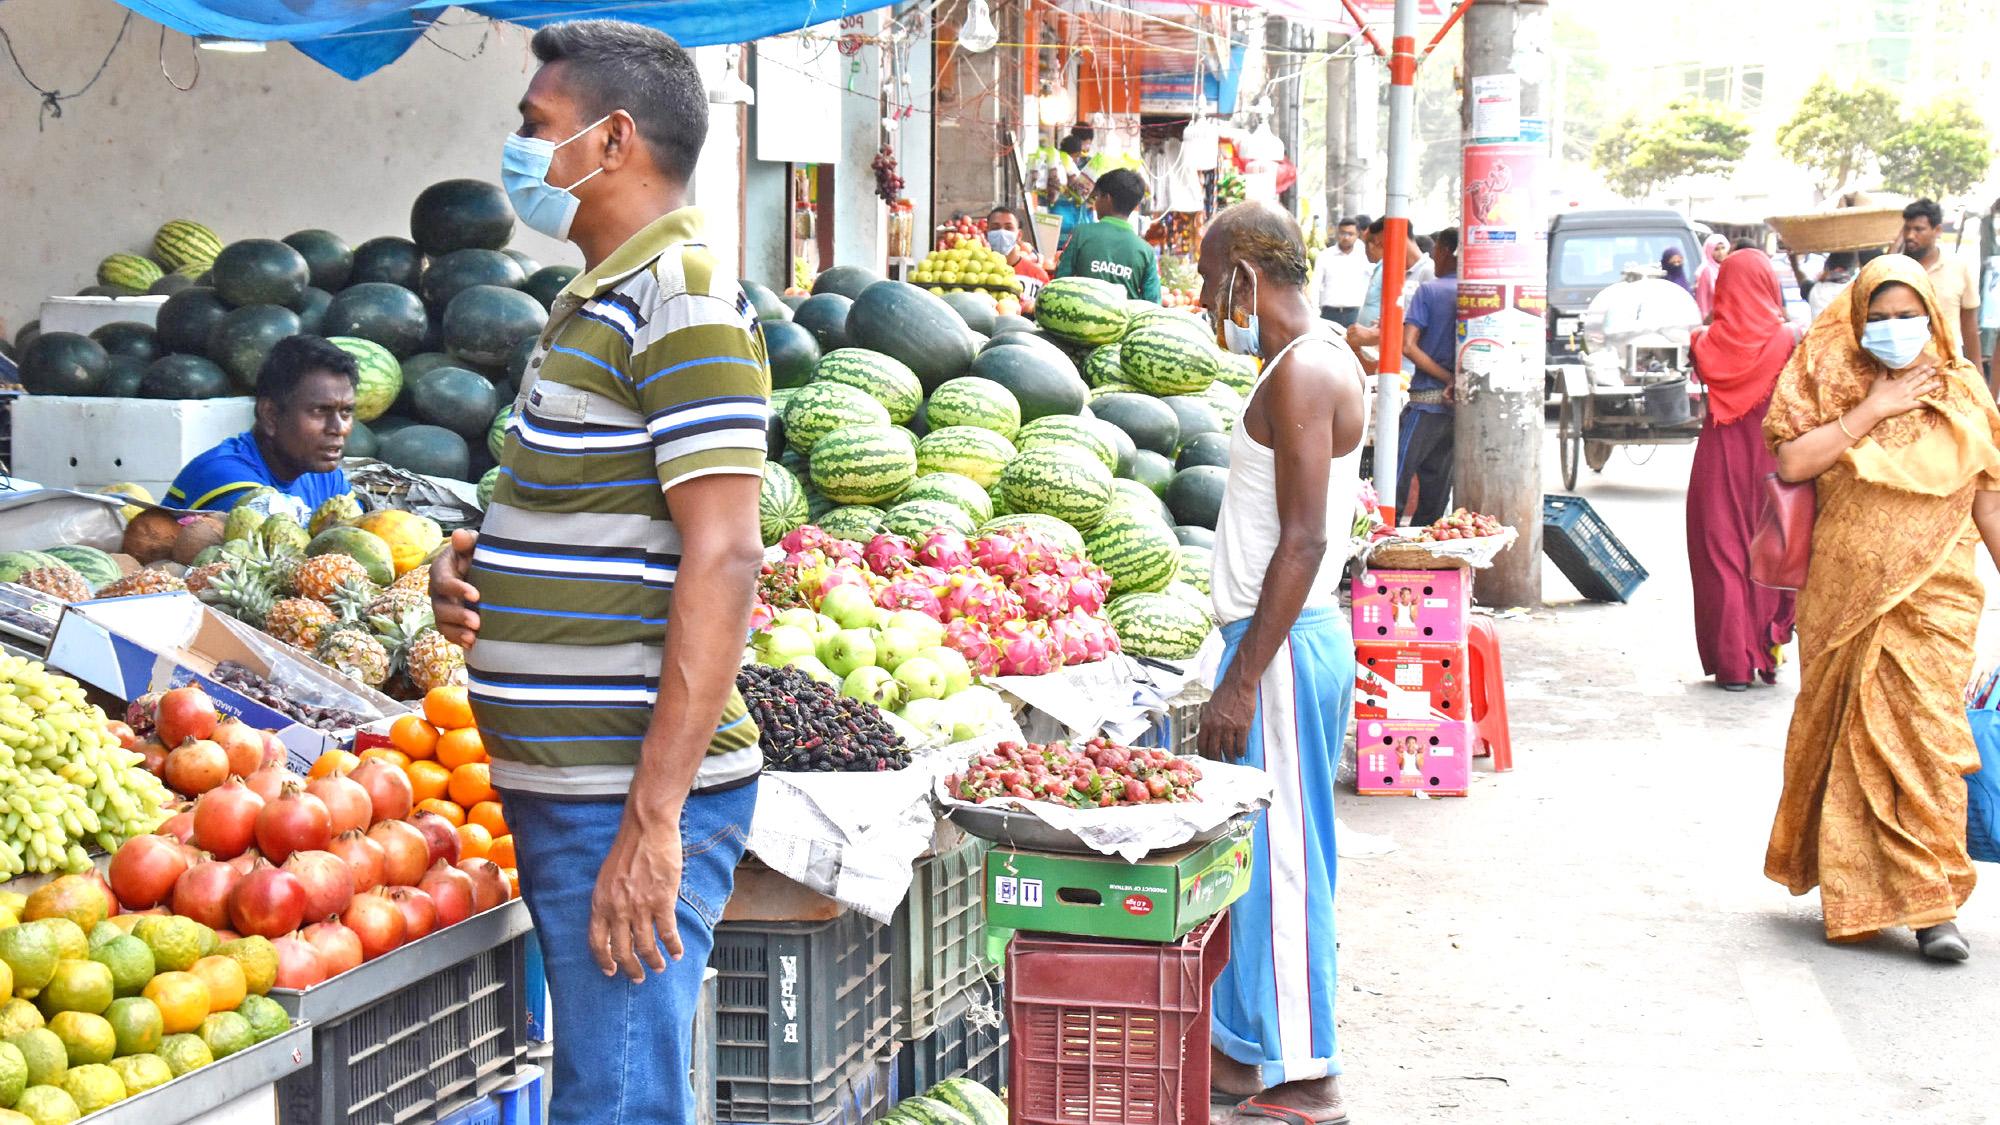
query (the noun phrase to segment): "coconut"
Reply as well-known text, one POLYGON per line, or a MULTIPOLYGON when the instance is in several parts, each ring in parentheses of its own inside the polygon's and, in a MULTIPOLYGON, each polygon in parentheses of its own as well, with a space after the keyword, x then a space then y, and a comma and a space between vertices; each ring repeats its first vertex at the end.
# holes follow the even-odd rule
POLYGON ((174 561, 186 566, 205 548, 223 543, 225 522, 221 516, 205 513, 197 513, 182 518, 171 552, 174 561))
POLYGON ((121 547, 122 552, 146 564, 171 557, 182 528, 172 512, 156 508, 146 508, 129 521, 125 529, 121 547))

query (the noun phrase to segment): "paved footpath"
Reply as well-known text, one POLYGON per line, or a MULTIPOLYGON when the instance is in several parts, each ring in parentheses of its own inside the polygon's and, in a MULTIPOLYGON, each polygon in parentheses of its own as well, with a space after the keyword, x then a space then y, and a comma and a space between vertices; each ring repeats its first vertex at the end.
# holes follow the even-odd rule
MULTIPOLYGON (((1630 606, 1584 604, 1551 564, 1546 567, 1546 610, 1501 622, 1517 768, 1504 776, 1478 770, 1472 797, 1458 801, 1341 797, 1346 825, 1396 840, 1393 854, 1342 861, 1340 900, 1340 1035, 1350 1110, 1357 1125, 1553 1123, 2000 1123, 2000 865, 1979 865, 1985 885, 1959 918, 1975 956, 1963 966, 1924 962, 1907 931, 1853 948, 1823 941, 1816 894, 1795 899, 1760 874, 1797 679, 1788 663, 1777 686, 1727 695, 1703 680, 1693 642, 1682 516, 1690 448, 1662 448, 1642 467, 1622 452, 1579 488, 1652 572, 1630 606)), ((2000 630, 1989 615, 1981 652, 2000 653, 2000 630)), ((1548 490, 1560 492, 1552 446, 1548 490)))

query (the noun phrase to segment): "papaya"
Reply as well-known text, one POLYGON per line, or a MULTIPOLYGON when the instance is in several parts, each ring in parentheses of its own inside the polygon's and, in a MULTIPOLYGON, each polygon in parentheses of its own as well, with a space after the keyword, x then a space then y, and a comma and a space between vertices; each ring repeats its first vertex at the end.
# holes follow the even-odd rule
POLYGON ((383 587, 392 584, 397 574, 394 554, 389 544, 378 535, 358 527, 336 526, 323 531, 311 539, 306 549, 308 557, 332 553, 346 554, 361 563, 368 573, 370 580, 383 587))

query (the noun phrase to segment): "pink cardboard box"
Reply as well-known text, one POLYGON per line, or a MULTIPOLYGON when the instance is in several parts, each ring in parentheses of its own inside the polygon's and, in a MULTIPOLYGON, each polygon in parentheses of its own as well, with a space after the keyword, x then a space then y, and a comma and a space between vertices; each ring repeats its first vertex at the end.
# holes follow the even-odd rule
POLYGON ((1471 590, 1468 570, 1364 570, 1354 581, 1352 589, 1352 623, 1355 642, 1402 642, 1461 643, 1467 638, 1471 590))
POLYGON ((1358 719, 1431 720, 1448 721, 1469 718, 1466 706, 1467 654, 1463 644, 1402 644, 1363 641, 1356 645, 1356 669, 1355 714, 1358 719))
POLYGON ((1467 721, 1391 720, 1363 719, 1357 722, 1357 791, 1364 796, 1466 796, 1469 788, 1470 765, 1475 739, 1473 724, 1467 721))

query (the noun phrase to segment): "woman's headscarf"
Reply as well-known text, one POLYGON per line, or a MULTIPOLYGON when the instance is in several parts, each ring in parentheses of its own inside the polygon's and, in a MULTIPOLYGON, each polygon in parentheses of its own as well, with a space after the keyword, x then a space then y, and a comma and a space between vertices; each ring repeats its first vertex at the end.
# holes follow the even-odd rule
POLYGON ((1691 292, 1694 287, 1686 271, 1685 255, 1680 249, 1671 247, 1662 252, 1660 264, 1666 280, 1681 286, 1691 292), (1676 258, 1681 259, 1680 264, 1670 264, 1676 258))
POLYGON ((1871 299, 1882 285, 1905 284, 1917 294, 1929 314, 1932 337, 1923 354, 1938 364, 1941 384, 1917 410, 1884 421, 1843 455, 1862 481, 1925 495, 1950 496, 1981 475, 2000 474, 2000 416, 1987 385, 1975 367, 1958 353, 1924 266, 1903 254, 1876 257, 1816 320, 1779 377, 1764 424, 1766 442, 1773 448, 1843 416, 1863 401, 1884 365, 1861 346, 1871 299), (1943 432, 1920 456, 1906 449, 1937 431, 1943 432))
POLYGON ((1697 305, 1705 321, 1713 315, 1713 296, 1717 273, 1728 252, 1729 240, 1721 234, 1712 234, 1703 244, 1703 262, 1697 272, 1694 293, 1697 305))
POLYGON ((1697 374, 1708 388, 1711 416, 1719 426, 1741 419, 1766 400, 1797 341, 1785 318, 1782 295, 1766 255, 1753 249, 1732 253, 1719 267, 1714 288, 1714 317, 1710 327, 1697 334, 1692 349, 1697 374))

